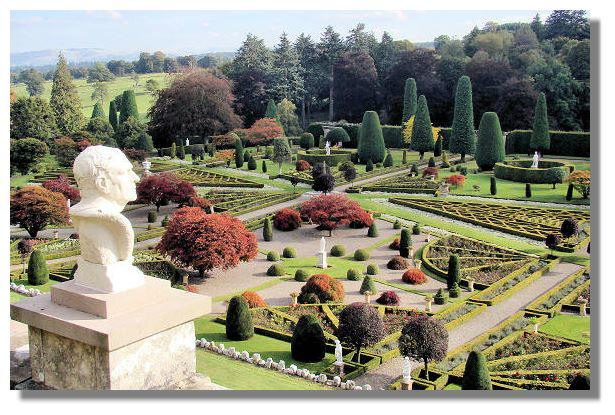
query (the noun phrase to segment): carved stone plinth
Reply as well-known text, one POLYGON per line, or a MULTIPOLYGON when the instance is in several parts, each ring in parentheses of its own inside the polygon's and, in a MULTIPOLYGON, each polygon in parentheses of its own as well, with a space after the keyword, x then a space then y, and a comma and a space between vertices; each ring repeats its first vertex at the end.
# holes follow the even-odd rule
POLYGON ((321 268, 325 269, 328 267, 327 260, 327 252, 320 252, 317 254, 318 260, 318 267, 321 268))
POLYGON ((411 380, 407 380, 403 379, 401 382, 401 390, 405 390, 407 391, 412 390, 413 385, 413 381, 410 379, 411 380))
POLYGON ((344 363, 342 362, 334 362, 333 365, 333 367, 337 375, 341 378, 343 378, 344 374, 344 363))

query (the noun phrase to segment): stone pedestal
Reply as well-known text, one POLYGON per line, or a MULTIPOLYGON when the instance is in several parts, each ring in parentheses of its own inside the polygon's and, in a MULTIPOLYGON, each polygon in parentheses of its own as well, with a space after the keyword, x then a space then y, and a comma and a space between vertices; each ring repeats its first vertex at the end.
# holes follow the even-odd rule
POLYGON ((402 379, 401 384, 401 390, 405 390, 407 391, 412 390, 413 383, 412 379, 402 379))
POLYGON ((342 362, 337 362, 337 361, 333 363, 333 367, 338 377, 343 378, 344 374, 344 363, 342 362))
POLYGON ((169 281, 146 276, 142 286, 111 294, 104 293, 76 284, 74 280, 52 286, 51 293, 26 299, 11 305, 11 318, 29 325, 29 346, 33 380, 48 388, 59 389, 100 389, 123 390, 174 389, 196 374, 195 337, 193 320, 211 311, 211 298, 171 288, 169 281))
POLYGON ((327 253, 326 251, 322 251, 317 254, 318 260, 318 267, 324 269, 325 269, 328 267, 327 260, 327 253))
POLYGON ((473 292, 474 290, 474 282, 476 282, 472 279, 468 279, 468 288, 469 292, 473 292))

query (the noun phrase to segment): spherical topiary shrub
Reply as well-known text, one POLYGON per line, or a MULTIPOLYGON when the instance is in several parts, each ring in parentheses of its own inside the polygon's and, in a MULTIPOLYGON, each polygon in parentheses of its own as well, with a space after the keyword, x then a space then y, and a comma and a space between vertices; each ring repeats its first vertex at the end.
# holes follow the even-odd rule
POLYGON ((425 274, 419 269, 411 268, 405 272, 402 276, 402 281, 406 283, 416 285, 425 283, 427 279, 425 274))
POLYGON ((47 265, 43 255, 39 250, 34 250, 30 255, 27 271, 28 279, 28 284, 36 286, 46 284, 49 280, 49 273, 47 265))
POLYGON ((298 298, 299 303, 304 303, 309 294, 315 294, 318 298, 320 303, 332 302, 339 303, 343 302, 344 296, 344 288, 341 282, 334 278, 326 274, 315 274, 308 279, 305 285, 301 288, 301 292, 298 298))
POLYGON ((311 166, 309 162, 305 160, 298 160, 296 163, 296 171, 300 172, 310 170, 311 168, 311 166))
POLYGON ((379 272, 379 268, 377 264, 371 263, 372 264, 368 264, 366 272, 369 275, 377 275, 379 272))
POLYGON ((306 282, 309 277, 309 273, 305 270, 301 269, 297 269, 299 270, 296 270, 294 277, 295 280, 299 282, 306 282))
POLYGON ((330 255, 334 257, 341 257, 345 255, 345 247, 342 245, 333 245, 330 251, 330 255))
POLYGON ((378 237, 378 229, 374 221, 369 227, 367 235, 369 237, 378 237))
POLYGON ((235 296, 230 301, 227 309, 226 320, 226 337, 231 340, 245 340, 251 338, 254 334, 254 329, 249 305, 245 298, 241 296, 235 296))
POLYGON ((552 250, 556 248, 561 242, 561 238, 560 235, 553 233, 549 234, 548 234, 545 240, 545 244, 548 248, 552 250))
POLYGON ((379 304, 384 305, 395 306, 399 305, 400 301, 400 299, 398 295, 393 291, 384 291, 379 297, 376 301, 379 304))
POLYGON ((264 300, 258 293, 250 291, 247 291, 242 294, 242 296, 247 302, 250 308, 262 307, 266 307, 268 305, 267 304, 264 300))
POLYGON ((268 268, 267 273, 268 276, 282 276, 286 273, 282 264, 273 264, 268 268))
POLYGON ((393 270, 400 270, 407 269, 408 267, 408 263, 406 259, 401 256, 395 256, 389 260, 387 264, 387 268, 393 270))
POLYGON ((371 294, 372 295, 376 295, 377 291, 376 287, 370 275, 366 275, 364 278, 359 291, 360 291, 361 294, 365 294, 368 290, 371 294))
POLYGON ((353 281, 357 281, 359 280, 361 276, 361 272, 355 269, 348 269, 347 272, 347 279, 353 281))
POLYGON ((354 253, 354 259, 357 261, 364 261, 368 260, 370 256, 368 252, 364 249, 357 249, 354 253))
POLYGON ((399 250, 400 246, 400 238, 396 238, 389 244, 389 248, 393 250, 399 250))
POLYGON ((560 232, 564 238, 570 238, 577 235, 579 231, 579 227, 577 221, 571 218, 566 218, 562 223, 561 227, 560 232))
POLYGON ((285 247, 283 250, 283 257, 286 258, 295 258, 297 255, 296 249, 292 247, 285 247))
POLYGON ((444 305, 447 300, 446 296, 443 289, 441 289, 443 288, 439 289, 434 298, 434 303, 438 305, 444 305))
POLYGON ((149 211, 147 217, 148 224, 149 223, 153 223, 157 221, 157 212, 155 211, 149 211))
POLYGON ((278 252, 276 251, 269 251, 267 254, 267 260, 270 261, 278 261, 280 260, 280 256, 278 252))
POLYGON ((308 362, 312 363, 321 361, 325 355, 325 338, 323 330, 316 316, 309 314, 305 314, 300 317, 294 329, 291 341, 291 354, 293 359, 302 362, 308 362))
POLYGON ((292 231, 298 229, 301 225, 301 218, 299 213, 296 209, 285 208, 278 211, 275 215, 273 219, 273 224, 275 228, 281 231, 292 231))
POLYGON ((419 235, 421 233, 421 229, 419 224, 417 223, 415 223, 412 229, 412 233, 415 235, 419 235))
POLYGON ((393 225, 393 229, 397 230, 401 229, 402 226, 400 221, 398 220, 396 220, 393 225))

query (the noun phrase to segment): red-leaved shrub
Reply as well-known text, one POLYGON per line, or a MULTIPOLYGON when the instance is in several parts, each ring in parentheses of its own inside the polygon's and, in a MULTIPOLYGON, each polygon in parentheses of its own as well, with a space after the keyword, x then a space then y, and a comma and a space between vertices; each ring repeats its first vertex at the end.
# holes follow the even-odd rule
POLYGON ((462 187, 463 187, 466 177, 463 175, 459 174, 455 174, 450 176, 445 179, 445 182, 451 185, 455 186, 455 188, 462 187))
POLYGON ((242 294, 242 296, 247 302, 250 308, 262 307, 266 307, 268 305, 267 304, 264 300, 258 293, 250 291, 247 291, 242 294))
POLYGON ((308 279, 305 285, 301 288, 301 292, 298 298, 299 303, 305 303, 310 293, 317 296, 321 303, 332 302, 339 303, 343 302, 344 296, 344 287, 340 281, 326 274, 315 274, 308 279))
POLYGON ((430 176, 432 176, 436 178, 438 177, 438 168, 436 167, 427 167, 423 170, 422 175, 423 178, 430 176))
POLYGON ((419 269, 413 268, 408 270, 403 274, 402 278, 403 282, 415 285, 420 284, 422 284, 426 282, 426 278, 425 274, 419 269))
POLYGON ((395 306, 399 305, 400 299, 398 295, 393 291, 384 291, 376 301, 378 304, 385 305, 391 305, 395 306))
POLYGON ((389 245, 389 247, 390 249, 398 251, 400 246, 400 238, 395 238, 389 245))
POLYGON ((311 168, 311 166, 309 162, 305 160, 298 160, 296 163, 296 171, 300 172, 310 170, 311 168))
POLYGON ((339 227, 353 223, 369 226, 374 221, 371 217, 358 203, 344 195, 338 194, 328 194, 314 197, 303 203, 300 208, 301 215, 312 222, 318 225, 318 230, 326 230, 330 233, 339 227))
POLYGON ((275 215, 273 219, 273 223, 276 229, 283 231, 291 231, 299 228, 301 224, 301 218, 299 213, 297 210, 289 208, 285 208, 278 211, 275 215))
POLYGON ((66 174, 60 174, 57 178, 48 180, 42 183, 43 187, 51 191, 63 194, 70 201, 72 205, 80 201, 80 191, 76 188, 70 185, 70 182, 66 174))
POLYGON ((387 264, 387 268, 393 270, 402 270, 408 268, 408 263, 406 259, 398 255, 396 256, 395 256, 389 260, 387 264))

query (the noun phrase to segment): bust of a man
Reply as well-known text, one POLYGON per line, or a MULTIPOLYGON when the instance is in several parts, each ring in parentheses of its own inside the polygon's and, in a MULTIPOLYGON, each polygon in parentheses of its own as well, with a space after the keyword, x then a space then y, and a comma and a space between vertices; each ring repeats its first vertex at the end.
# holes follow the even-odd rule
POLYGON ((140 178, 134 173, 131 163, 119 149, 97 145, 86 148, 76 157, 73 167, 73 173, 81 194, 81 201, 70 208, 71 218, 80 239, 81 252, 75 277, 75 283, 100 291, 108 293, 121 291, 141 285, 144 280, 144 274, 132 264, 133 260, 134 234, 130 221, 121 213, 128 202, 136 199, 136 184, 140 178))

